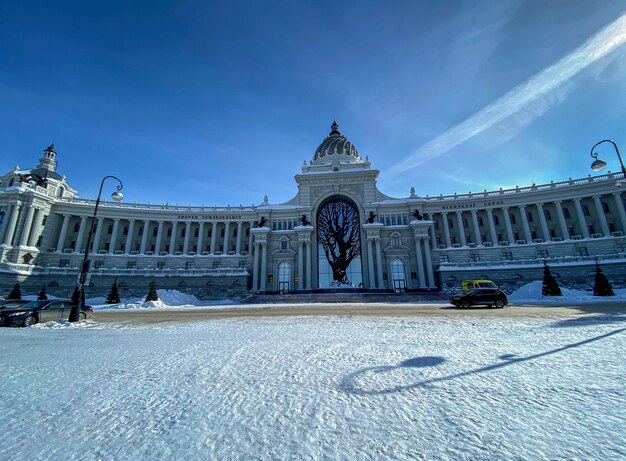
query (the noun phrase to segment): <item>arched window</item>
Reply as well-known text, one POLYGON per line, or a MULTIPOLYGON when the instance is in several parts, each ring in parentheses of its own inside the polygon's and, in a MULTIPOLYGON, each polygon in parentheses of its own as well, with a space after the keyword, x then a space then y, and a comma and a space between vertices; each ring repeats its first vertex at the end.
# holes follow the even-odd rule
POLYGON ((499 225, 499 220, 498 216, 494 215, 493 216, 493 221, 495 225, 499 225))
POLYGON ((278 286, 279 292, 284 293, 290 291, 291 271, 291 265, 288 261, 284 261, 278 264, 278 286))
POLYGON ((527 221, 529 222, 533 222, 533 218, 531 213, 530 212, 526 212, 527 221))
POLYGON ((551 220, 551 215, 549 211, 548 210, 544 210, 544 215, 546 220, 551 220))
POLYGON ((585 205, 581 205, 581 206, 583 213, 584 216, 588 216, 590 215, 588 207, 585 205))
POLYGON ((513 214, 509 214, 509 219, 512 224, 516 224, 516 220, 514 215, 513 214))
POLYGON ((404 291, 406 288, 406 279, 405 264, 402 259, 396 258, 391 263, 391 271, 392 277, 393 287, 395 291, 404 291))
POLYGON ((570 213, 568 208, 563 207, 562 209, 564 218, 567 219, 571 218, 570 217, 570 213))
POLYGON ((63 187, 58 187, 56 193, 57 197, 63 197, 64 191, 65 191, 63 187))
POLYGON ((608 204, 606 202, 602 202, 601 204, 602 206, 603 212, 607 214, 610 213, 610 209, 608 204))

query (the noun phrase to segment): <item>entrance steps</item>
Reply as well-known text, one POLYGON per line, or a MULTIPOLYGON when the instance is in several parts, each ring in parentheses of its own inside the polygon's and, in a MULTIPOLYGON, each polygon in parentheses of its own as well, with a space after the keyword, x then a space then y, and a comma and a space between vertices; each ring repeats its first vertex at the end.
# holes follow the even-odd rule
POLYGON ((446 301, 450 298, 448 294, 437 292, 384 293, 378 292, 371 293, 365 292, 344 292, 338 293, 327 292, 323 293, 298 293, 276 294, 256 294, 248 296, 242 300, 242 304, 292 304, 315 303, 422 303, 446 301))

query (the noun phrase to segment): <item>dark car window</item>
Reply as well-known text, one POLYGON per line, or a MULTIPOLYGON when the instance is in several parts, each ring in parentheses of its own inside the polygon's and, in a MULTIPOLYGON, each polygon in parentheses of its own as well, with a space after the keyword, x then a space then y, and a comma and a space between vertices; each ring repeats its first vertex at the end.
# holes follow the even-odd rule
POLYGON ((28 303, 21 306, 20 307, 25 309, 29 309, 38 308, 46 305, 50 301, 34 301, 29 303, 28 303))
POLYGON ((64 305, 64 303, 62 302, 53 302, 48 305, 47 309, 63 309, 64 305))
POLYGON ((12 309, 21 307, 28 303, 26 303, 22 301, 16 301, 12 302, 4 302, 1 306, 0 304, 0 309, 12 309))

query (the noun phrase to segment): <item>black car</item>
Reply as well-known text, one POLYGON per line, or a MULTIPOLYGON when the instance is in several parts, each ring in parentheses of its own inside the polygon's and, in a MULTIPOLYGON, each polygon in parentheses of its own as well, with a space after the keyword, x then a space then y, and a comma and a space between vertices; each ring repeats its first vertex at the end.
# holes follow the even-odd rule
MULTIPOLYGON (((0 324, 7 326, 22 326, 26 327, 38 323, 59 320, 68 320, 72 306, 72 300, 54 299, 56 300, 32 301, 15 308, 2 310, 0 312, 0 324)), ((80 311, 80 320, 90 317, 93 311, 90 306, 86 306, 80 311)))
POLYGON ((489 307, 495 306, 497 308, 502 308, 508 304, 508 299, 505 293, 499 289, 491 288, 482 288, 478 289, 473 289, 467 292, 451 296, 450 303, 458 307, 468 308, 475 305, 486 305, 489 307))

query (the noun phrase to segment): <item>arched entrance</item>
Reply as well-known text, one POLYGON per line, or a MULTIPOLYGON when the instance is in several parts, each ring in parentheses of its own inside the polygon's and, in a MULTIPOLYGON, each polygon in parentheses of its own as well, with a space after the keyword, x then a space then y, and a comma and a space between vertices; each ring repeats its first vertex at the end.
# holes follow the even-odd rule
POLYGON ((399 258, 395 258, 391 263, 391 270, 393 287, 396 292, 405 291, 406 287, 406 270, 404 261, 399 258))
POLYGON ((291 265, 288 261, 284 261, 278 264, 278 289, 281 294, 286 293, 290 291, 290 282, 292 277, 291 274, 291 265))
POLYGON ((359 211, 354 203, 349 199, 339 196, 334 196, 325 200, 318 209, 316 217, 318 260, 318 280, 320 288, 335 288, 362 287, 363 283, 361 259, 361 244, 359 211))

